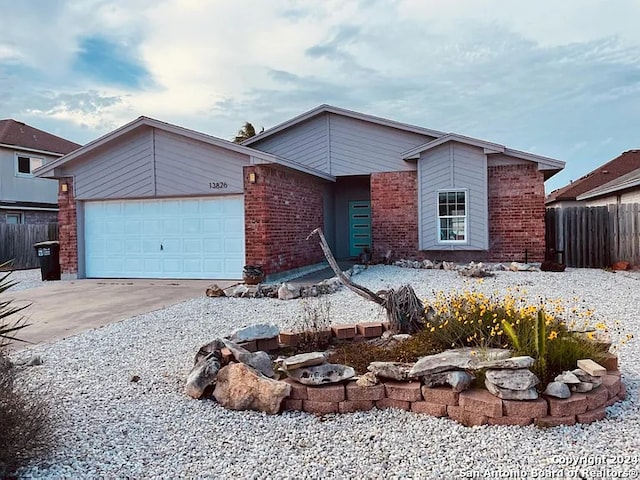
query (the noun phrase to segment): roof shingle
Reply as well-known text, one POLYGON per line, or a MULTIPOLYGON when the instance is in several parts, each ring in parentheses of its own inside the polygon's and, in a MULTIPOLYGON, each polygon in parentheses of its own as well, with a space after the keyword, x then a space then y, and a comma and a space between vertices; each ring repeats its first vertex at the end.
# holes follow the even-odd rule
POLYGON ((81 145, 75 143, 52 134, 43 131, 18 121, 11 119, 0 120, 0 144, 4 144, 36 150, 62 154, 70 153, 80 147, 81 145))
POLYGON ((623 153, 619 156, 590 172, 579 179, 550 193, 545 203, 549 204, 555 202, 565 200, 576 200, 577 196, 594 189, 628 173, 639 168, 640 168, 640 150, 630 150, 623 153))

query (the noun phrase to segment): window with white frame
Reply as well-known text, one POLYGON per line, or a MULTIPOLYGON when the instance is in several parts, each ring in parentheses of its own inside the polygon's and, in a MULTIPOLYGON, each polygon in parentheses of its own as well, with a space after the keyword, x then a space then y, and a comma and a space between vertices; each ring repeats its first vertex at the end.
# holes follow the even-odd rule
POLYGON ((42 166, 45 162, 43 158, 30 156, 21 154, 16 154, 16 174, 20 176, 32 176, 34 170, 42 166))
POLYGON ((467 190, 442 190, 437 192, 438 212, 438 243, 467 243, 467 190))

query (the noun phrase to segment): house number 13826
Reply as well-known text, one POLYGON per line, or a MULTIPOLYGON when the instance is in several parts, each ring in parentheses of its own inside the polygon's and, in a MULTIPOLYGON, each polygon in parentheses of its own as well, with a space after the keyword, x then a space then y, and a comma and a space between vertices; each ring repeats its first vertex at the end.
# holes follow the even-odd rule
POLYGON ((228 184, 225 182, 209 182, 209 188, 212 189, 224 189, 228 188, 228 184))

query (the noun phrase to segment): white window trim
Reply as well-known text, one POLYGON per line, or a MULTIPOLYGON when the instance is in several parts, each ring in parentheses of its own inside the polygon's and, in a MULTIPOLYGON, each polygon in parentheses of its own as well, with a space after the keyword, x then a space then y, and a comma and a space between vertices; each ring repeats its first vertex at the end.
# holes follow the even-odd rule
MULTIPOLYGON (((451 188, 447 189, 442 189, 436 190, 435 200, 436 218, 436 240, 439 245, 469 245, 469 237, 468 220, 469 210, 468 206, 469 202, 469 190, 465 188, 451 188), (463 192, 465 195, 465 205, 464 226, 465 240, 442 240, 440 237, 440 218, 455 218, 449 216, 441 217, 439 213, 439 193, 449 193, 451 192, 463 192)), ((455 216, 457 219, 459 216, 455 216)))
POLYGON ((34 173, 25 173, 19 171, 19 157, 28 158, 30 159, 30 170, 31 168, 31 160, 42 160, 42 165, 46 164, 46 160, 44 157, 36 156, 29 154, 25 154, 17 152, 15 154, 15 159, 14 163, 15 167, 15 174, 17 177, 34 178, 34 173))

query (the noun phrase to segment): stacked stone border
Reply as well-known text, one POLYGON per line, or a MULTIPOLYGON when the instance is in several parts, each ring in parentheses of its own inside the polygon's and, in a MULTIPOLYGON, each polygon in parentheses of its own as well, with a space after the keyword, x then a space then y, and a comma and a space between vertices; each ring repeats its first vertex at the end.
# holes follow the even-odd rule
MULTIPOLYGON (((568 400, 542 396, 535 400, 522 401, 501 399, 482 389, 473 389, 457 393, 449 387, 429 387, 422 385, 418 379, 411 381, 382 380, 375 386, 361 387, 356 384, 355 380, 321 386, 307 386, 290 379, 281 380, 291 385, 291 394, 282 401, 281 411, 302 411, 318 415, 367 411, 376 408, 380 409, 395 408, 436 417, 448 417, 466 426, 493 425, 535 425, 541 427, 550 427, 562 425, 586 424, 606 418, 606 408, 626 398, 626 389, 618 369, 618 358, 611 354, 603 365, 607 370, 607 374, 601 377, 602 385, 586 393, 573 393, 568 400)), ((381 336, 388 327, 387 322, 369 322, 347 325, 336 325, 324 333, 340 340, 360 341, 381 336)), ((290 332, 281 332, 279 337, 240 344, 250 351, 264 350, 274 352, 281 348, 296 347, 300 333, 290 332)), ((223 348, 223 357, 232 358, 231 352, 223 348)))

